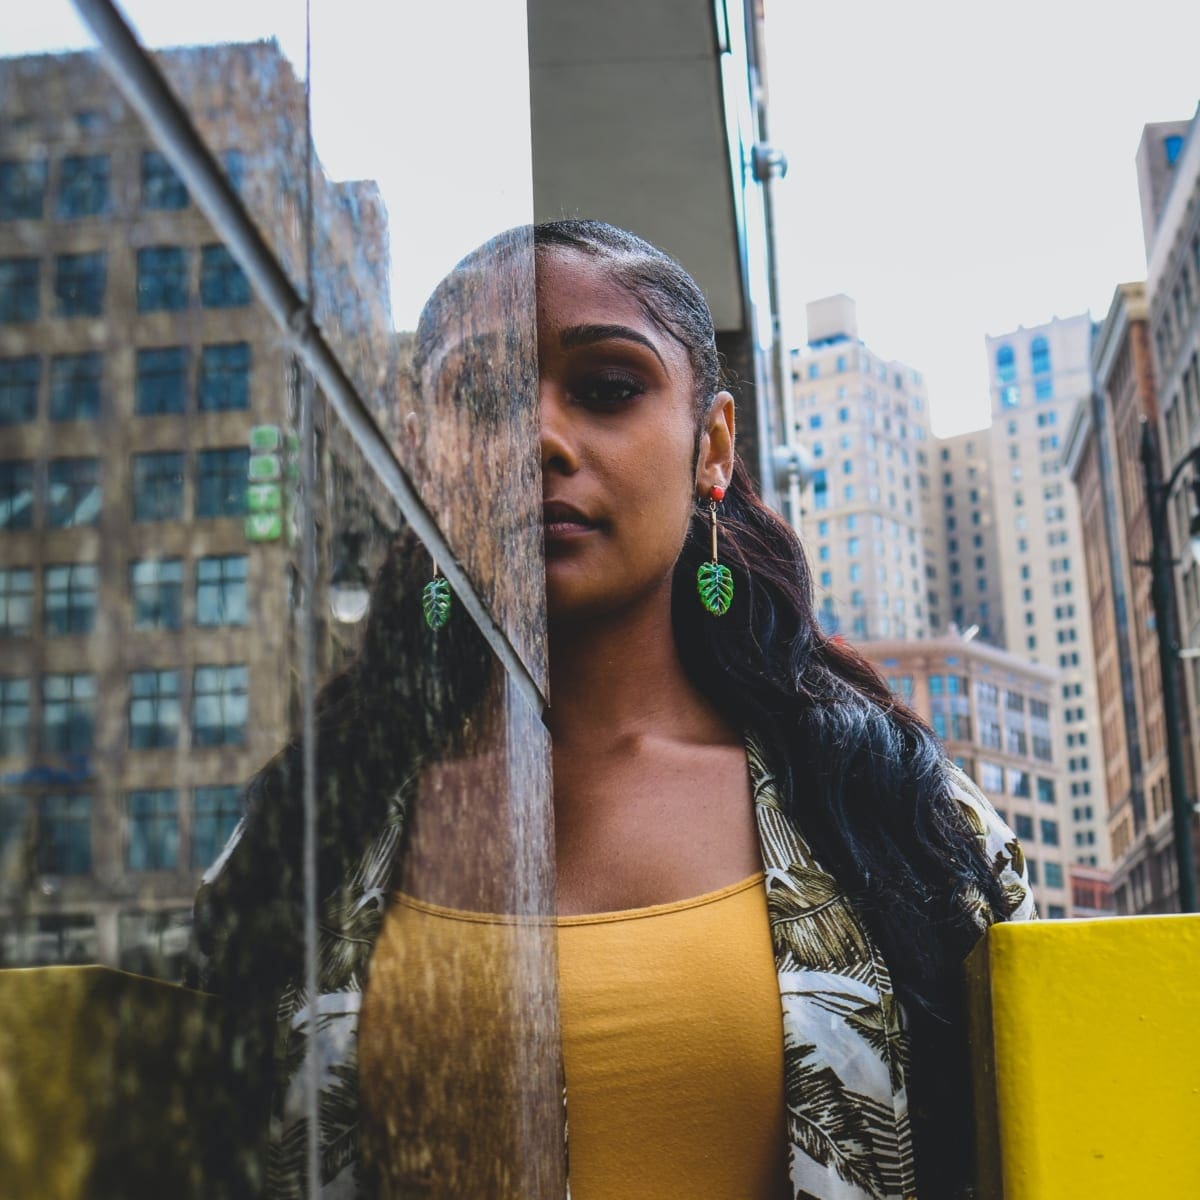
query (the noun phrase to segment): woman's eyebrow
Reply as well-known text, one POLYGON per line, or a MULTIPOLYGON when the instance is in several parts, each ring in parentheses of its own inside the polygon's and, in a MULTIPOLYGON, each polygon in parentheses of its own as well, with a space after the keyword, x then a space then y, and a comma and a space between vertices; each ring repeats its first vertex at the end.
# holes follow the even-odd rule
POLYGON ((669 375, 668 368, 657 348, 649 338, 632 328, 617 324, 595 324, 569 327, 560 333, 560 343, 564 349, 588 345, 610 340, 623 340, 632 342, 647 349, 655 355, 663 369, 669 375))

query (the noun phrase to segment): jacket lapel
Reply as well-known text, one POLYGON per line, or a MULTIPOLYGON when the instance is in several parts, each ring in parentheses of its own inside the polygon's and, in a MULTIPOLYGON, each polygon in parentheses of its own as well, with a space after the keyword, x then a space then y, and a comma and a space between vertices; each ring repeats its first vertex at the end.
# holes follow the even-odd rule
POLYGON ((907 1045, 902 1016, 884 960, 835 879, 820 866, 799 831, 784 812, 775 778, 756 740, 747 738, 747 751, 767 892, 767 902, 782 1006, 786 1110, 791 1185, 796 1200, 906 1200, 916 1192, 905 1080, 907 1045))

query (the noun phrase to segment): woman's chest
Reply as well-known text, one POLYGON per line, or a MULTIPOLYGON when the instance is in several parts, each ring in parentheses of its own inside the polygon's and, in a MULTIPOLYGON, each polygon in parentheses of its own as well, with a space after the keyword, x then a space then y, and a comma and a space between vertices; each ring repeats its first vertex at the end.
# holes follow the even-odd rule
POLYGON ((714 746, 692 753, 668 752, 584 761, 556 754, 554 765, 555 832, 559 915, 620 910, 674 902, 721 888, 760 869, 762 862, 744 751, 714 746))

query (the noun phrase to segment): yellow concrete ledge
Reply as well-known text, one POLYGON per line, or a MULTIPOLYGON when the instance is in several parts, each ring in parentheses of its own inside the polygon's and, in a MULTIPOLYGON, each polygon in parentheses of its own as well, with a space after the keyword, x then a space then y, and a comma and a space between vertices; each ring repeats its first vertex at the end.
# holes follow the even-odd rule
POLYGON ((173 1200, 213 1194, 203 1176, 214 1043, 212 997, 99 966, 0 970, 0 1195, 25 1200, 102 1200, 106 1198, 169 1197, 173 1200))
POLYGON ((1200 915, 1012 923, 995 926, 968 959, 967 968, 979 1137, 980 1200, 1180 1200, 1200 1196, 1200 915))

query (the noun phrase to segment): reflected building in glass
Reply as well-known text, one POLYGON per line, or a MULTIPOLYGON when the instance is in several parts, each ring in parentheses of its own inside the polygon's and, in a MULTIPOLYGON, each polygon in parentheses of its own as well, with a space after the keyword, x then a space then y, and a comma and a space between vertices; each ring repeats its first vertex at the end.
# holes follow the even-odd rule
MULTIPOLYGON (((92 54, 66 54, 0 60, 0 349, 0 879, 3 920, 0 965, 101 961, 152 974, 176 975, 198 875, 216 856, 238 818, 241 786, 286 740, 300 701, 292 648, 295 600, 295 399, 290 358, 272 321, 255 301, 246 276, 92 54)), ((168 51, 156 57, 252 210, 282 213, 269 233, 283 261, 303 272, 304 91, 274 42, 168 51)), ((331 184, 322 177, 317 192, 326 319, 350 368, 386 396, 392 369, 385 219, 373 184, 331 184)), ((322 437, 318 418, 318 478, 339 477, 318 517, 326 533, 377 521, 336 439, 322 437)), ((345 659, 354 631, 318 616, 318 666, 325 672, 345 659)), ((321 553, 325 579, 345 555, 341 543, 321 553)))

